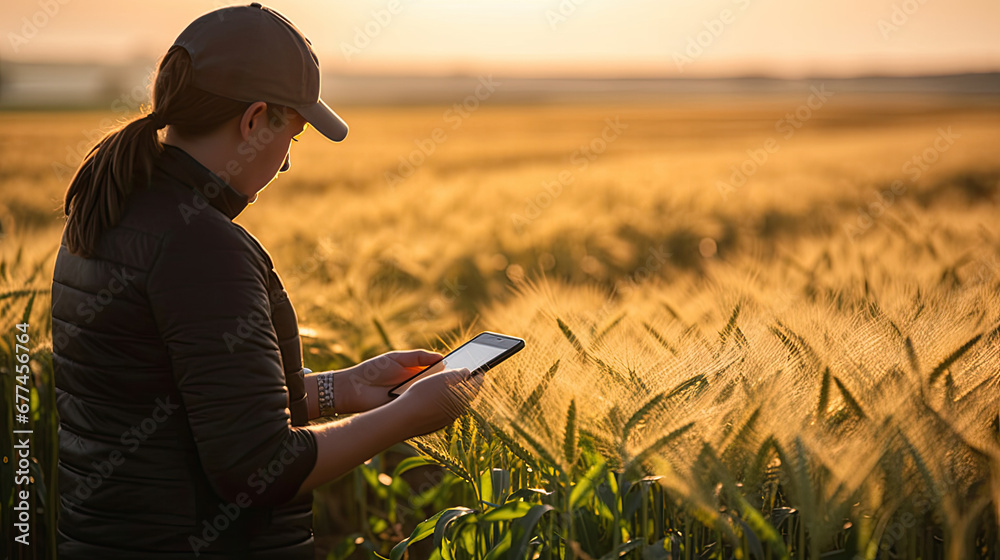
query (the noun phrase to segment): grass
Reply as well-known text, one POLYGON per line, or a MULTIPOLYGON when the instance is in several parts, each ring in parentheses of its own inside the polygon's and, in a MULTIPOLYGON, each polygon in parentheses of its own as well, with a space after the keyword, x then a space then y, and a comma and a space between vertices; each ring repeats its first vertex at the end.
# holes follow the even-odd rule
MULTIPOLYGON (((453 345, 481 327, 523 336, 528 347, 491 374, 471 413, 442 432, 395 447, 316 493, 316 530, 321 551, 330 558, 616 558, 992 557, 997 554, 1000 456, 1000 274, 1000 169, 994 161, 1000 121, 995 105, 943 99, 852 99, 845 94, 825 107, 728 198, 714 187, 774 130, 774 123, 803 100, 753 101, 734 106, 693 102, 635 107, 485 106, 468 118, 405 180, 391 188, 384 179, 441 121, 442 108, 353 108, 351 140, 335 147, 308 133, 293 153, 293 172, 268 188, 238 219, 268 247, 297 307, 309 368, 341 368, 389 349, 453 345), (576 154, 602 131, 604 119, 616 117, 629 128, 584 167, 576 154), (906 164, 932 146, 939 127, 950 127, 962 136, 915 178, 906 164), (890 200, 884 194, 896 180, 906 188, 890 200)), ((0 114, 0 227, 0 299, 4 330, 28 314, 32 331, 39 478, 54 481, 55 446, 47 294, 60 223, 58 209, 65 182, 51 164, 65 159, 104 115, 0 114)), ((5 395, 10 393, 13 354, 3 345, 5 395)), ((48 496, 40 505, 49 531, 53 515, 48 496)))

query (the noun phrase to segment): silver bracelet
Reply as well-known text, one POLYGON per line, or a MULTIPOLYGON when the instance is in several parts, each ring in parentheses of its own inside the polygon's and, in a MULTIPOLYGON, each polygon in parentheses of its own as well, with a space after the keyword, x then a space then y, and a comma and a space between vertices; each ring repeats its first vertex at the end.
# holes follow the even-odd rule
POLYGON ((325 372, 317 375, 318 397, 319 410, 320 416, 336 416, 334 393, 334 372, 325 372))

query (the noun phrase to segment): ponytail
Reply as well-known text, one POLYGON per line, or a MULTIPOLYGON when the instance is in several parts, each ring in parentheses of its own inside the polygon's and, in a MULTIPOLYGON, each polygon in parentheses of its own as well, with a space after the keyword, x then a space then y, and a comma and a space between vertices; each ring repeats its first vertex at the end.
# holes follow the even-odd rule
POLYGON ((124 211, 129 196, 135 185, 147 185, 155 163, 163 149, 158 131, 168 125, 181 137, 197 137, 213 131, 227 121, 243 113, 250 104, 218 96, 196 88, 192 84, 192 66, 190 56, 182 47, 174 46, 165 55, 159 66, 153 88, 153 112, 130 122, 123 127, 106 135, 85 157, 67 189, 64 211, 67 216, 65 242, 72 253, 85 257, 94 256, 102 232, 118 224, 124 211))
POLYGON ((87 155, 71 182, 66 195, 65 211, 68 216, 66 227, 66 242, 71 252, 87 257, 94 253, 100 234, 106 229, 117 225, 136 177, 149 177, 154 160, 163 149, 158 137, 159 121, 148 116, 132 121, 119 130, 109 133, 87 155))

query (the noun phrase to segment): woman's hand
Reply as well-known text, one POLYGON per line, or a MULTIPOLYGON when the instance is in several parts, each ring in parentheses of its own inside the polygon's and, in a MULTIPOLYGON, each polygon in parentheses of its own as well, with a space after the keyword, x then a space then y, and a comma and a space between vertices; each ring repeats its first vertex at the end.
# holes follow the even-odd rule
MULTIPOLYGON (((413 384, 399 397, 390 403, 346 420, 307 426, 316 438, 317 458, 313 469, 300 488, 300 495, 344 474, 382 450, 398 442, 439 429, 449 424, 465 410, 483 382, 483 374, 470 376, 467 368, 442 371, 428 376, 413 384)), ((335 376, 342 376, 348 370, 341 370, 335 376)), ((378 387, 384 397, 387 388, 378 387)))
POLYGON ((385 410, 396 409, 405 419, 404 432, 406 439, 436 431, 449 425, 468 408, 470 402, 478 393, 484 378, 483 374, 471 375, 467 368, 460 368, 441 371, 423 378, 412 385, 385 410))
POLYGON ((334 393, 335 405, 338 413, 351 413, 362 412, 382 406, 390 401, 388 390, 429 366, 441 360, 443 356, 436 352, 420 349, 405 351, 394 351, 385 353, 334 374, 334 393))

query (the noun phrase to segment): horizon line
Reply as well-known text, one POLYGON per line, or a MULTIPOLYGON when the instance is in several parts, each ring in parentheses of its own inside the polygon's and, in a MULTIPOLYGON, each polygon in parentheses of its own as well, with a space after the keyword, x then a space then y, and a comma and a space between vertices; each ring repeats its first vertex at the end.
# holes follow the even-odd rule
MULTIPOLYGON (((745 72, 706 71, 699 73, 658 73, 634 69, 621 71, 597 72, 563 71, 546 73, 542 68, 528 68, 513 70, 508 67, 489 74, 507 79, 543 80, 614 81, 650 81, 667 80, 686 81, 709 80, 763 80, 786 81, 838 80, 887 79, 921 79, 1000 76, 1000 65, 991 69, 972 68, 949 71, 937 71, 895 72, 884 70, 865 70, 854 72, 818 71, 814 73, 803 73, 749 70, 745 72)), ((477 72, 470 69, 457 69, 438 71, 405 70, 387 67, 380 69, 351 69, 343 67, 322 68, 323 75, 334 75, 349 78, 392 78, 437 79, 472 78, 482 76, 484 72, 477 72)), ((152 62, 149 58, 137 57, 129 61, 118 62, 75 60, 19 60, 0 57, 0 65, 23 66, 57 67, 133 68, 152 62)))

